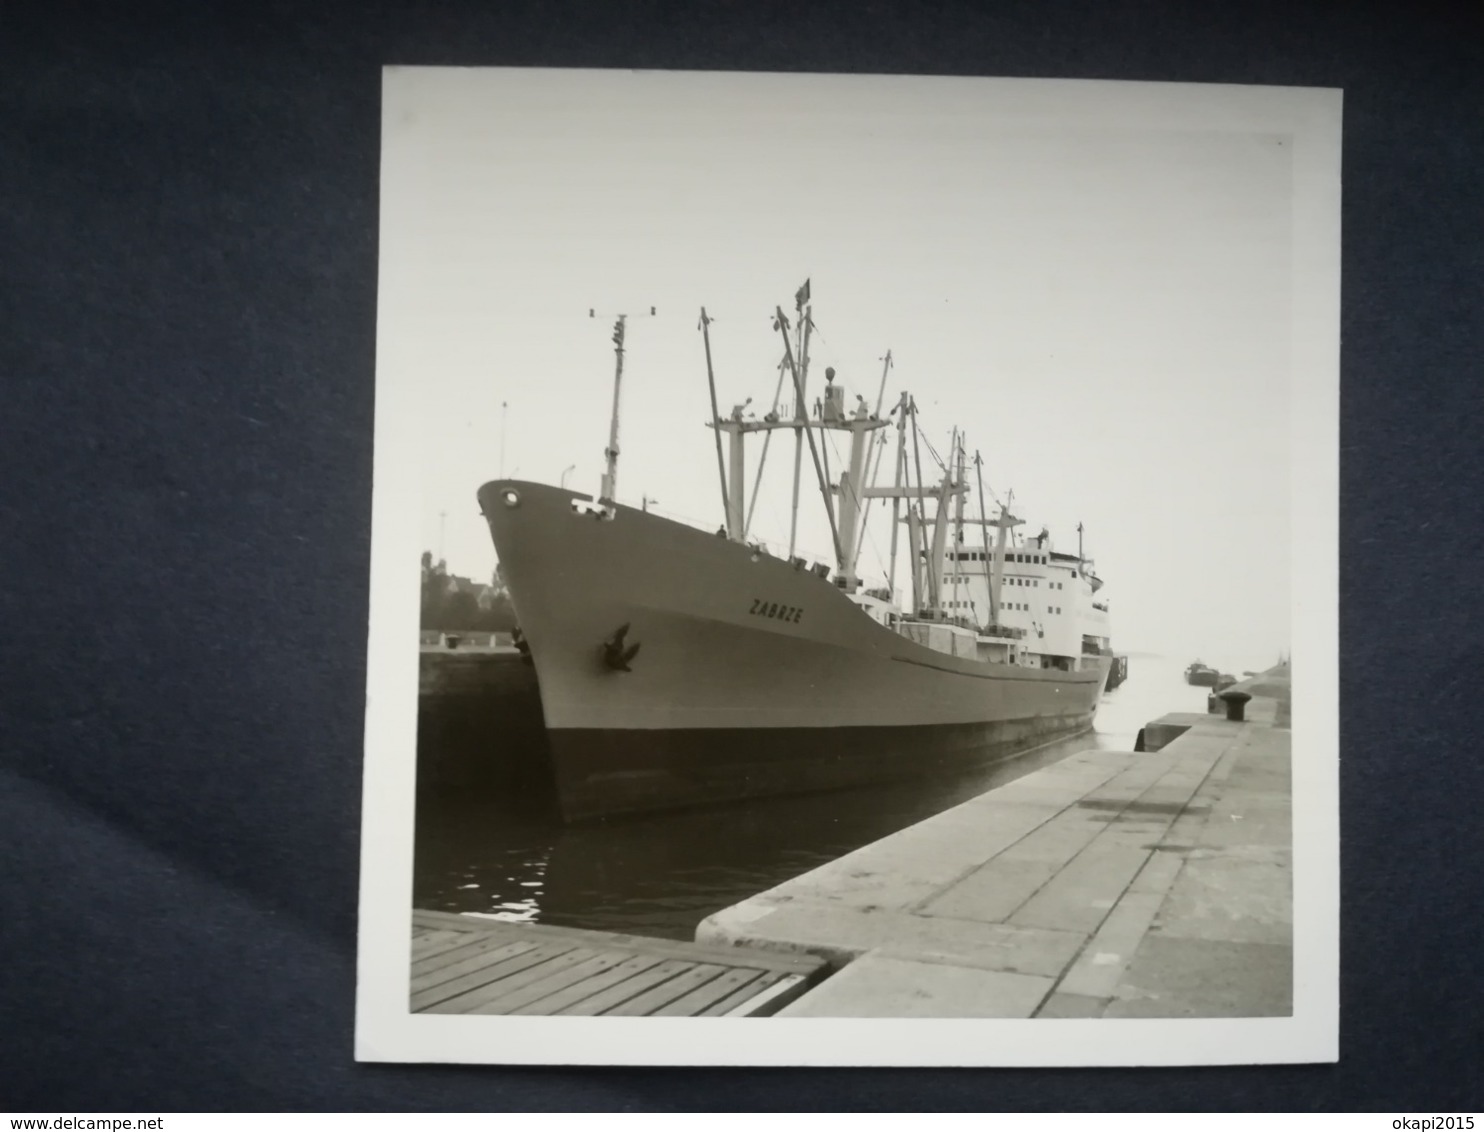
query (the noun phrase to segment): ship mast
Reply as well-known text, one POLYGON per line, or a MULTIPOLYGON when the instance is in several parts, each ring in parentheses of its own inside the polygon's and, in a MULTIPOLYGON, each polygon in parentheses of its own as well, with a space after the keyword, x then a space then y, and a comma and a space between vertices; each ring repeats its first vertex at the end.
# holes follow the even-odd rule
MULTIPOLYGON (((806 307, 810 297, 810 281, 806 281, 796 294, 798 349, 803 374, 795 373, 795 456, 793 476, 789 549, 788 553, 791 560, 795 555, 800 490, 803 438, 801 430, 807 430, 807 407, 805 403, 805 392, 807 380, 809 333, 811 321, 812 307, 806 307)), ((784 323, 785 351, 788 347, 787 329, 784 323)), ((793 370, 792 360, 788 360, 789 369, 793 370)), ((779 314, 780 321, 782 316, 780 307, 779 314)))
POLYGON ((875 416, 879 418, 884 400, 884 392, 888 374, 893 365, 892 352, 888 349, 883 361, 883 370, 880 385, 878 391, 878 398, 875 409, 875 416))
MULTIPOLYGON (((616 319, 612 338, 615 348, 616 360, 613 403, 611 413, 609 442, 605 452, 606 465, 600 486, 599 503, 610 506, 616 502, 616 475, 619 447, 620 396, 625 352, 625 334, 628 315, 620 313, 616 319)), ((652 305, 647 312, 651 318, 657 312, 652 305)), ((596 311, 590 308, 589 318, 596 317, 596 311)), ((641 313, 638 317, 646 317, 641 313)))
MULTIPOLYGON (((949 492, 952 488, 952 454, 950 454, 950 464, 944 468, 944 474, 937 493, 931 554, 928 560, 929 576, 929 592, 934 619, 940 618, 944 609, 941 589, 943 562, 946 551, 949 492)), ((957 446, 957 430, 953 435, 953 447, 957 446)))
MULTIPOLYGON (((838 566, 843 569, 844 558, 828 481, 823 470, 813 434, 806 417, 801 417, 797 423, 801 425, 810 449, 831 530, 832 540, 838 566)), ((788 342, 788 324, 780 306, 776 308, 776 325, 784 338, 786 363, 793 378, 796 393, 801 409, 804 401, 803 375, 795 364, 788 342)), ((807 327, 808 311, 804 315, 806 326, 804 341, 806 351, 808 340, 807 327)), ((806 286, 800 295, 808 295, 806 286)))
MULTIPOLYGON (((866 493, 864 498, 868 499, 877 481, 887 441, 886 436, 883 432, 873 458, 868 449, 866 461, 872 465, 869 483, 866 487, 866 493)), ((888 373, 893 363, 890 349, 885 356, 881 381, 878 390, 878 398, 872 419, 879 420, 884 399, 885 386, 888 373)), ((854 545, 853 554, 855 563, 859 561, 868 527, 868 519, 863 511, 854 545)), ((862 507, 869 507, 869 503, 864 503, 862 507)))
POLYGON ((714 437, 715 437, 717 463, 723 504, 727 514, 729 535, 734 540, 740 540, 741 533, 731 525, 731 513, 721 440, 720 422, 709 334, 709 326, 710 320, 703 305, 700 315, 700 327, 703 333, 714 437))
POLYGON ((909 505, 909 538, 913 564, 914 615, 920 615, 927 604, 921 599, 926 598, 921 527, 924 521, 925 498, 921 467, 918 420, 918 409, 913 398, 911 404, 913 427, 913 451, 916 474, 916 503, 909 505))
MULTIPOLYGON (((1021 522, 1010 513, 1008 504, 1002 504, 999 517, 996 521, 997 533, 993 565, 993 575, 991 599, 993 608, 997 613, 1001 608, 1000 598, 1003 582, 1004 553, 1007 541, 1007 532, 1021 522)), ((1013 504, 1013 490, 1008 495, 1008 502, 1013 504)))
POLYGON ((851 436, 848 468, 842 471, 840 481, 840 521, 842 549, 845 556, 840 566, 846 591, 853 592, 858 584, 857 567, 860 548, 863 542, 865 509, 868 489, 865 485, 869 435, 884 423, 870 413, 861 397, 857 409, 840 425, 849 429, 851 436))
POLYGON ((905 445, 905 431, 908 401, 908 395, 904 390, 896 410, 898 416, 897 427, 898 432, 892 503, 892 521, 888 588, 890 601, 896 602, 896 588, 895 584, 898 548, 898 530, 902 484, 906 466, 905 445))
POLYGON ((978 483, 979 508, 981 517, 981 538, 983 546, 983 565, 987 591, 990 603, 989 620, 990 625, 999 625, 998 595, 991 570, 987 512, 985 508, 982 469, 982 459, 980 453, 976 450, 975 466, 978 483))
POLYGON ((922 616, 925 606, 923 588, 923 574, 922 565, 924 556, 922 546, 922 534, 919 503, 909 501, 906 520, 908 529, 909 553, 912 566, 912 608, 914 617, 922 616))
POLYGON ((958 601, 961 582, 962 568, 964 512, 965 493, 963 489, 965 482, 965 462, 964 437, 961 432, 956 434, 956 457, 955 526, 953 584, 952 588, 954 601, 958 601))
POLYGON ((615 500, 617 462, 619 454, 619 415, 621 383, 624 359, 625 315, 619 315, 616 321, 612 340, 615 346, 616 364, 609 444, 605 450, 606 469, 602 478, 599 502, 611 505, 615 500))
MULTIPOLYGON (((750 432, 765 431, 764 458, 773 429, 793 429, 800 444, 807 440, 831 531, 837 573, 836 584, 852 593, 860 586, 857 567, 864 540, 868 499, 888 496, 898 499, 911 494, 900 486, 906 466, 904 431, 908 397, 902 396, 895 487, 881 490, 874 487, 885 445, 876 452, 872 433, 888 424, 878 413, 892 362, 889 351, 884 361, 876 411, 872 412, 862 395, 853 411, 844 410, 844 388, 833 383, 834 369, 827 369, 828 382, 817 428, 851 433, 849 459, 841 470, 838 485, 832 482, 827 449, 817 443, 804 396, 812 324, 808 281, 795 296, 801 325, 795 334, 780 306, 775 308, 774 328, 781 333, 784 353, 781 369, 791 375, 796 400, 792 420, 779 420, 776 392, 773 407, 761 420, 743 418, 746 404, 736 406, 727 419, 720 417, 709 338, 709 317, 703 307, 699 326, 705 343, 712 416, 709 426, 716 431, 718 474, 726 510, 725 535, 735 541, 744 541, 750 518, 745 485, 745 435, 750 432), (729 434, 730 467, 723 455, 720 433, 729 434), (794 350, 795 336, 799 346, 798 364, 794 350), (833 493, 839 491, 838 510, 833 493)), ((800 467, 796 467, 789 559, 795 558, 800 467)), ((751 503, 755 506, 758 491, 755 486, 751 503)), ((622 338, 620 324, 615 342, 622 338)))

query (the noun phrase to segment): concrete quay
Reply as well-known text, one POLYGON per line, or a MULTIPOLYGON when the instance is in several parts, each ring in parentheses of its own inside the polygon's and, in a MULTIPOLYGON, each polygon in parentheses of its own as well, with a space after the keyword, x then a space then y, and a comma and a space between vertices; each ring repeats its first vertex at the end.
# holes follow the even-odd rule
POLYGON ((836 972, 779 1013, 790 1016, 1061 1018, 1286 1016, 1292 1009, 1292 915, 1290 731, 1271 722, 1280 712, 1257 698, 1245 723, 1205 714, 1164 718, 1170 732, 1155 752, 1087 751, 1015 781, 722 911, 700 924, 697 941, 808 954, 824 958, 836 972))

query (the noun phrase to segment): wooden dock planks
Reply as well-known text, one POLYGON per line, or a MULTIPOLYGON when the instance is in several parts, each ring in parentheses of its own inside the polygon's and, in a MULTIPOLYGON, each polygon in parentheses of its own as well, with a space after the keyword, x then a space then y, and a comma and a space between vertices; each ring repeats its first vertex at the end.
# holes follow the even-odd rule
POLYGON ((593 1016, 765 1016, 802 994, 825 974, 825 962, 808 956, 790 956, 744 948, 718 948, 682 942, 415 910, 409 1002, 413 1013, 593 1016))

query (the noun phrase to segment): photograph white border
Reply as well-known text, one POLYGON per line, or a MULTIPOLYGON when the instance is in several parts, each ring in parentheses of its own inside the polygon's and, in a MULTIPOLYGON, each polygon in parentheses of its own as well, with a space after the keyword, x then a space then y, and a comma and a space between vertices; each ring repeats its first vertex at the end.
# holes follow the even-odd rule
MULTIPOLYGON (((355 1051, 360 1061, 512 1064, 878 1066, 1097 1066, 1312 1063, 1338 1060, 1339 916, 1338 597, 1341 91, 1331 89, 1060 80, 874 77, 868 80, 902 87, 973 83, 1023 125, 1275 133, 1293 138, 1291 628, 1296 672, 1293 711, 1293 1016, 1286 1018, 1174 1019, 731 1019, 483 1017, 409 1014, 418 666, 419 570, 420 499, 418 388, 386 380, 384 328, 378 334, 355 1051)), ((770 78, 758 74, 684 73, 710 96, 770 78)), ((574 84, 610 82, 632 72, 558 71, 574 84)), ((410 67, 384 71, 384 122, 391 102, 387 92, 410 67)), ((787 80, 829 84, 842 77, 790 75, 787 80)))

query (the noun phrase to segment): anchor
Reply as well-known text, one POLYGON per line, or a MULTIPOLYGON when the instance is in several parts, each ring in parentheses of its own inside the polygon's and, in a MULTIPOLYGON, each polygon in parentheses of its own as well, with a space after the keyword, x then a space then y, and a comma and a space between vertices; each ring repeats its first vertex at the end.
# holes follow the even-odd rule
POLYGON ((610 636, 602 645, 603 662, 611 669, 618 671, 631 671, 629 662, 640 652, 641 644, 637 642, 625 649, 625 639, 630 627, 630 623, 625 623, 610 636))
POLYGON ((519 626, 515 626, 512 632, 512 643, 517 650, 523 663, 532 666, 533 662, 531 655, 530 646, 519 626))

